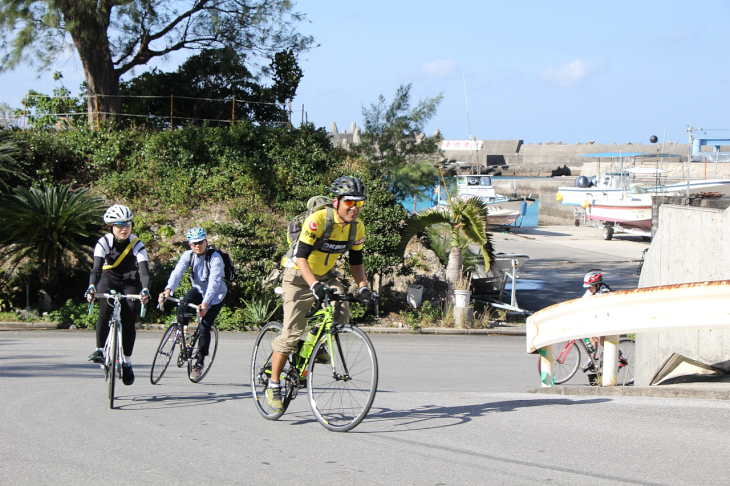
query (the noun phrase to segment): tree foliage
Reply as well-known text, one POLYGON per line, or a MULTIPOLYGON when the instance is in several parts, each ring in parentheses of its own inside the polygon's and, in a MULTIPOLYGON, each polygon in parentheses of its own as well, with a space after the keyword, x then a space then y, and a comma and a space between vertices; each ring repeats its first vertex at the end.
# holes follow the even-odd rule
POLYGON ((402 233, 402 237, 398 250, 398 254, 403 255, 410 239, 423 229, 436 224, 448 224, 451 228, 451 249, 447 266, 447 283, 451 292, 456 281, 461 275, 462 257, 460 242, 460 234, 464 235, 469 242, 478 245, 481 249, 486 271, 494 260, 494 250, 490 233, 487 230, 487 206, 480 197, 472 197, 467 199, 452 199, 450 208, 437 207, 417 213, 409 219, 402 233))
MULTIPOLYGON (((24 117, 27 125, 36 128, 45 128, 54 127, 59 128, 84 126, 85 122, 83 116, 78 116, 85 113, 86 98, 71 96, 71 91, 62 84, 58 87, 54 88, 52 96, 33 90, 28 90, 27 98, 22 108, 15 109, 14 113, 17 118, 24 117)), ((54 80, 59 81, 63 76, 57 71, 54 75, 54 80)))
POLYGON ((388 104, 382 94, 376 103, 371 105, 369 109, 363 107, 364 127, 361 143, 353 147, 355 151, 364 155, 373 162, 382 166, 393 191, 399 199, 408 196, 419 196, 423 188, 437 185, 439 174, 433 164, 439 155, 438 143, 442 140, 440 134, 436 133, 430 137, 423 134, 424 126, 436 113, 437 108, 442 99, 442 94, 432 98, 419 101, 415 108, 410 108, 410 96, 411 84, 399 86, 392 103, 388 104))
POLYGON ((0 49, 4 53, 0 59, 0 71, 9 70, 22 63, 37 63, 40 70, 48 68, 72 45, 77 52, 85 72, 89 95, 87 107, 90 123, 95 121, 95 112, 100 112, 101 118, 120 112, 119 80, 122 75, 154 58, 182 50, 218 49, 227 47, 242 55, 247 55, 253 66, 258 58, 270 58, 277 52, 288 49, 299 52, 313 46, 313 39, 296 32, 295 25, 303 19, 303 15, 292 11, 291 0, 192 0, 188 2, 173 2, 162 0, 0 0, 0 49))
POLYGON ((281 75, 275 78, 276 83, 270 87, 261 85, 245 65, 245 57, 230 49, 207 49, 187 59, 175 72, 166 73, 155 68, 132 79, 121 83, 122 111, 129 114, 146 116, 147 118, 132 117, 129 121, 132 125, 149 124, 162 127, 169 126, 172 117, 173 126, 215 126, 244 121, 267 125, 283 124, 287 119, 282 103, 277 103, 278 93, 282 92, 294 94, 299 83, 291 84, 286 70, 302 73, 295 62, 286 62, 289 58, 278 52, 270 67, 281 75), (286 64, 280 68, 275 59, 280 59, 286 64))

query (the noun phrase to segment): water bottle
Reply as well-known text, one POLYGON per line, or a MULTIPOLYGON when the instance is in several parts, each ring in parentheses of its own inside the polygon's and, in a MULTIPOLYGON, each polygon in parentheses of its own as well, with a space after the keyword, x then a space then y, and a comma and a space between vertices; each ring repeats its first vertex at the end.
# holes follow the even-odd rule
POLYGON ((311 329, 307 334, 306 339, 302 343, 299 351, 299 355, 305 359, 310 356, 317 338, 316 334, 311 329))
POLYGON ((588 350, 591 354, 594 354, 596 351, 590 341, 590 338, 585 338, 584 341, 588 350))
POLYGON ((188 327, 186 324, 183 329, 185 340, 186 343, 189 342, 190 337, 188 327))

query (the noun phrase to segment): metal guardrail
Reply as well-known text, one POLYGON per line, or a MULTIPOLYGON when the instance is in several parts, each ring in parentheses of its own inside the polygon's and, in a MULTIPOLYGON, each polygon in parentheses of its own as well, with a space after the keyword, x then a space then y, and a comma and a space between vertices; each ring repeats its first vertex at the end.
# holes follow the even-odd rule
POLYGON ((615 386, 618 367, 618 336, 622 334, 673 330, 692 330, 730 328, 730 280, 722 280, 671 285, 619 291, 597 295, 589 299, 577 299, 550 306, 528 317, 526 324, 526 347, 528 353, 537 353, 541 348, 544 359, 542 371, 550 374, 549 382, 552 378, 552 344, 575 339, 582 339, 593 336, 605 336, 603 386, 615 386))

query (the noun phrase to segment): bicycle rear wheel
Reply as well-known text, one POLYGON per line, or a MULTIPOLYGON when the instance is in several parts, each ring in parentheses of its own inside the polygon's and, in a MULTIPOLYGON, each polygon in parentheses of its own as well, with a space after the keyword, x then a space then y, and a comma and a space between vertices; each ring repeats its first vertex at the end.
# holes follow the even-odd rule
POLYGON ((196 363, 193 363, 194 358, 196 361, 200 351, 199 352, 200 335, 198 330, 195 334, 192 353, 187 362, 188 374, 189 379, 194 383, 198 383, 206 376, 212 365, 216 355, 218 340, 218 331, 216 327, 212 325, 210 332, 209 354, 205 359, 204 366, 201 370, 201 376, 192 379, 191 374, 196 363))
POLYGON ((261 330, 255 342, 251 365, 251 380, 252 394, 258 411, 266 420, 278 420, 286 410, 290 401, 291 393, 289 393, 287 376, 289 365, 289 360, 280 377, 283 411, 275 412, 268 404, 266 397, 266 391, 271 375, 271 362, 272 350, 271 343, 281 334, 282 326, 279 322, 268 322, 261 330))
POLYGON ((172 357, 175 352, 175 346, 178 341, 180 333, 180 328, 177 323, 173 323, 168 327, 161 340, 154 358, 150 373, 150 380, 152 384, 156 384, 161 380, 172 357))
MULTIPOLYGON (((311 360, 308 366, 307 385, 310 406, 320 424, 329 430, 342 432, 350 430, 359 424, 368 413, 377 391, 378 373, 378 365, 375 350, 370 340, 364 332, 357 328, 349 325, 341 325, 332 331, 332 351, 329 364, 317 364, 315 359, 311 360)), ((315 346, 311 356, 319 356, 324 349, 329 353, 327 338, 321 338, 315 346)))
POLYGON ((107 370, 109 374, 108 387, 110 409, 114 409, 115 384, 118 371, 121 367, 118 362, 119 358, 118 351, 118 334, 117 327, 120 323, 113 322, 109 330, 111 334, 111 339, 110 343, 111 347, 110 352, 111 362, 107 370))
POLYGON ((617 379, 617 385, 631 385, 634 383, 635 341, 629 338, 621 338, 619 342, 619 365, 617 379))
MULTIPOLYGON (((561 384, 567 381, 573 377, 577 371, 581 360, 579 345, 573 341, 565 342, 553 344, 553 375, 555 384, 561 384)), ((541 376, 541 367, 542 357, 539 357, 538 364, 538 372, 541 376)))

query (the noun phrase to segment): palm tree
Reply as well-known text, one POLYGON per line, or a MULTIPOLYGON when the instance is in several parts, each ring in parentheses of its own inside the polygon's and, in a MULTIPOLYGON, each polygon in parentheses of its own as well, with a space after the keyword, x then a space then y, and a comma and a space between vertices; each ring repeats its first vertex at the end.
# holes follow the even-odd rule
POLYGON ((13 140, 9 132, 0 132, 0 193, 9 192, 9 187, 6 183, 5 179, 29 179, 21 170, 21 163, 15 160, 14 156, 19 153, 19 149, 17 145, 13 140))
POLYGON ((487 206, 478 196, 466 199, 458 200, 452 200, 450 208, 432 208, 416 214, 409 220, 402 235, 401 242, 398 248, 398 254, 403 256, 406 247, 411 238, 427 227, 437 224, 447 224, 451 226, 451 245, 446 272, 446 278, 450 296, 452 296, 456 281, 461 277, 462 259, 462 248, 459 242, 459 238, 461 231, 469 242, 477 245, 481 248, 485 266, 485 271, 488 271, 494 259, 494 251, 490 234, 486 231, 487 225, 487 206))
POLYGON ((13 269, 22 262, 29 261, 37 265, 39 269, 41 282, 53 287, 58 280, 58 275, 75 262, 85 270, 90 270, 90 256, 95 239, 94 230, 99 227, 103 213, 103 199, 90 194, 88 189, 73 191, 70 185, 57 187, 53 186, 34 188, 16 187, 11 193, 0 196, 0 243, 5 247, 0 253, 1 260, 9 260, 13 269))

